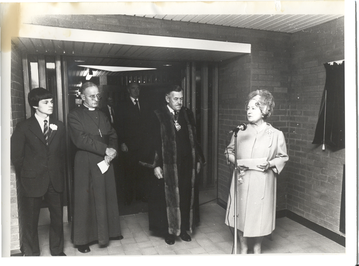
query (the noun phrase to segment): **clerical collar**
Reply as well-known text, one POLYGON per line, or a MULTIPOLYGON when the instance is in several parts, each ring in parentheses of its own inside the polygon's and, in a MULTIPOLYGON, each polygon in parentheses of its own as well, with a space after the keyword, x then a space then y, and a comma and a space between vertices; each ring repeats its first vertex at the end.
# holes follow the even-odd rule
POLYGON ((95 108, 87 106, 84 102, 83 105, 85 107, 90 111, 94 111, 95 109, 95 108))

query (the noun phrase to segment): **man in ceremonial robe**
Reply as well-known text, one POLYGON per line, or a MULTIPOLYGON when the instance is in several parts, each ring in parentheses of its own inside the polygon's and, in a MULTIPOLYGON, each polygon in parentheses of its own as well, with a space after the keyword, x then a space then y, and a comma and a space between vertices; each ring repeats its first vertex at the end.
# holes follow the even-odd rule
POLYGON ((199 218, 199 215, 195 213, 198 209, 198 202, 196 192, 198 184, 196 174, 200 172, 201 164, 204 164, 204 156, 196 138, 196 128, 193 114, 189 109, 183 106, 183 89, 179 86, 171 86, 167 89, 165 99, 167 104, 156 110, 152 120, 150 139, 146 144, 153 143, 149 150, 143 152, 142 164, 154 168, 154 176, 151 177, 148 205, 149 224, 150 230, 164 234, 165 242, 170 245, 175 244, 175 237, 178 236, 185 242, 191 241, 191 237, 187 232, 191 232, 196 222, 194 218, 199 218))
POLYGON ((97 109, 100 97, 97 85, 91 82, 87 82, 82 85, 80 91, 83 104, 69 113, 68 118, 70 136, 77 149, 75 157, 74 170, 74 196, 72 238, 74 244, 80 252, 85 253, 90 252, 89 245, 96 241, 102 247, 109 245, 110 238, 122 239, 116 191, 116 187, 113 167, 111 161, 116 157, 117 139, 117 135, 105 114, 97 109), (99 168, 102 164, 103 168, 99 168))

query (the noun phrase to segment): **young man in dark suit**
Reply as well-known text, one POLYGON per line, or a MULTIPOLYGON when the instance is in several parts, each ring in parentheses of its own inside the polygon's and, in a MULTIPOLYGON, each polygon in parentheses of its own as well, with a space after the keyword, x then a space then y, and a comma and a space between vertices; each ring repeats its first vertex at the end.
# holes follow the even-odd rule
POLYGON ((11 137, 11 159, 16 171, 19 203, 20 235, 20 247, 24 256, 39 256, 40 252, 38 236, 38 223, 41 206, 43 198, 47 203, 50 213, 50 253, 54 256, 66 256, 63 250, 64 246, 63 225, 63 213, 62 194, 64 187, 64 127, 63 123, 49 116, 53 113, 53 96, 49 91, 43 88, 37 88, 30 91, 28 95, 28 101, 30 105, 35 111, 34 115, 24 121, 18 123, 11 137))

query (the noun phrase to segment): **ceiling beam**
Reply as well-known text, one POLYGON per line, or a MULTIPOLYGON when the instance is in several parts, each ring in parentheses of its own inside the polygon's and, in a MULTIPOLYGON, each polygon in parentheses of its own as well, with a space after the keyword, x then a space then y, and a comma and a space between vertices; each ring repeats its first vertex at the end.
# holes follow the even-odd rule
POLYGON ((42 26, 36 25, 22 24, 19 33, 18 37, 31 38, 50 40, 99 43, 106 43, 128 45, 149 47, 170 48, 195 50, 224 52, 238 54, 247 54, 251 52, 251 45, 246 43, 225 42, 200 39, 196 39, 173 37, 147 35, 123 33, 98 31, 74 29, 55 27, 42 26))

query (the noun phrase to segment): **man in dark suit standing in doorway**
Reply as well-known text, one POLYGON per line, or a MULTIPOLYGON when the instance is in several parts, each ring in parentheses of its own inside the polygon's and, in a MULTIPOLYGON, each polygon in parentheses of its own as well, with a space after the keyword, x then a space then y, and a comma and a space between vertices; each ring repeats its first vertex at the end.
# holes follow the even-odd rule
POLYGON ((123 103, 120 104, 119 113, 118 132, 120 149, 122 153, 124 160, 123 159, 125 173, 124 174, 124 182, 125 204, 130 205, 133 199, 145 201, 147 200, 146 169, 139 165, 139 154, 143 144, 147 128, 146 129, 147 118, 149 111, 149 107, 140 97, 140 87, 138 83, 130 83, 127 87, 128 96, 123 103))
POLYGON ((64 187, 64 159, 65 155, 64 148, 64 127, 63 123, 49 116, 53 113, 53 96, 49 91, 43 88, 37 88, 30 91, 28 95, 28 101, 31 107, 35 109, 35 114, 28 119, 17 124, 15 129, 11 138, 11 159, 16 171, 19 200, 20 234, 20 244, 23 255, 28 256, 39 256, 40 252, 38 234, 38 223, 41 206, 43 198, 47 202, 50 213, 50 253, 54 256, 66 256, 63 250, 64 246, 63 225, 63 213, 62 194, 64 187))

